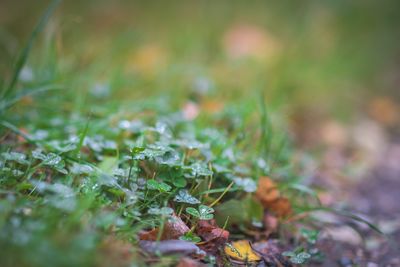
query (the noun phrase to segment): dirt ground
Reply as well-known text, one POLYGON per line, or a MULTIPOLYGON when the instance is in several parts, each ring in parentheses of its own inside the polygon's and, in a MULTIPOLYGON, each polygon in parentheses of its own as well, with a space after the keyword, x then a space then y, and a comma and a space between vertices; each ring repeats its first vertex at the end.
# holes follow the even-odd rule
MULTIPOLYGON (((354 237, 354 233, 347 230, 341 231, 341 229, 349 229, 344 227, 337 228, 338 232, 332 234, 333 240, 323 240, 320 245, 320 249, 325 253, 326 259, 322 266, 365 266, 371 267, 380 266, 400 266, 400 249, 399 249, 400 231, 400 140, 391 140, 387 146, 381 157, 373 168, 365 173, 364 177, 350 186, 343 187, 338 190, 347 191, 343 195, 348 206, 348 209, 353 211, 375 224, 384 232, 386 236, 378 234, 374 231, 364 225, 354 225, 358 231, 361 238, 354 237)), ((321 266, 317 263, 312 266, 321 266)), ((349 221, 346 223, 355 223, 349 221)))

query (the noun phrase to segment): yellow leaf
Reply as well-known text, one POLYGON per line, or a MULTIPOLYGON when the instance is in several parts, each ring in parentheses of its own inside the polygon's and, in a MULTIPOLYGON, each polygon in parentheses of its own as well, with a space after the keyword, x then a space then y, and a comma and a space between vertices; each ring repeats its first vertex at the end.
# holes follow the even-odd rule
POLYGON ((260 256, 255 253, 251 247, 249 241, 245 240, 239 240, 241 241, 236 241, 231 243, 231 244, 226 245, 224 250, 226 255, 227 255, 232 258, 237 260, 249 262, 259 261, 261 260, 260 256))

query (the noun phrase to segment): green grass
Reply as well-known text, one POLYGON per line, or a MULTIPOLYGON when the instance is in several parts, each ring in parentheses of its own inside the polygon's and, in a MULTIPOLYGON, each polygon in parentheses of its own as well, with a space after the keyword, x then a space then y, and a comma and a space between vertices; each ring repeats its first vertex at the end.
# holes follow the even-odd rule
MULTIPOLYGON (((0 266, 103 266, 107 260, 121 252, 117 240, 126 241, 132 254, 130 262, 140 265, 143 261, 136 247, 138 231, 162 226, 167 217, 173 212, 180 214, 193 226, 198 219, 215 217, 220 224, 229 227, 235 222, 245 229, 261 222, 260 206, 248 196, 254 191, 258 177, 268 175, 278 181, 283 193, 290 198, 297 214, 320 207, 315 192, 302 184, 301 167, 293 164, 293 149, 287 127, 287 112, 308 105, 317 99, 322 104, 334 89, 339 91, 332 96, 340 100, 329 102, 323 107, 340 115, 344 111, 334 104, 344 105, 341 82, 359 82, 376 70, 371 66, 363 66, 371 60, 367 55, 376 48, 383 50, 378 62, 385 62, 391 54, 390 45, 375 42, 383 27, 392 32, 392 23, 380 22, 371 35, 356 34, 361 27, 352 20, 353 15, 363 21, 372 16, 374 20, 391 13, 389 6, 382 6, 380 15, 375 17, 372 3, 362 6, 365 13, 357 10, 359 4, 319 4, 310 0, 306 6, 279 4, 244 6, 235 0, 232 7, 217 3, 212 9, 199 3, 188 5, 179 2, 161 7, 143 3, 126 4, 127 11, 132 7, 138 18, 133 30, 124 24, 108 25, 106 20, 84 3, 77 10, 75 4, 63 3, 64 12, 82 12, 83 22, 75 22, 67 16, 54 15, 45 27, 56 2, 55 0, 39 21, 12 69, 9 63, 2 77, 0 147, 0 266), (282 26, 279 38, 284 51, 275 63, 266 63, 251 58, 236 60, 225 56, 220 46, 220 37, 228 26, 240 18, 241 14, 255 23, 268 27, 273 34, 282 26), (311 28, 315 18, 325 21, 326 17, 302 16, 321 12, 334 22, 330 29, 339 41, 355 33, 353 43, 337 44, 323 56, 313 54, 312 44, 321 42, 317 29, 311 28), (233 211, 218 211, 218 205, 239 199, 250 212, 241 218, 233 211), (185 119, 183 106, 189 101, 199 104, 200 114, 195 120, 185 119), (374 43, 364 43, 350 60, 355 44, 363 42, 364 38, 374 43), (217 112, 205 106, 211 103, 223 105, 217 112), (194 9, 193 17, 184 12, 188 7, 194 9), (202 205, 213 206, 216 211, 206 210, 202 205), (31 78, 24 78, 23 72, 31 72, 31 78), (92 20, 105 24, 94 27, 92 20), (191 20, 193 28, 184 25, 191 20), (286 112, 288 104, 294 105, 286 112), (205 20, 204 13, 210 16, 205 20)), ((115 12, 130 21, 119 2, 115 12)), ((229 228, 235 235, 243 237, 245 232, 229 228)), ((126 262, 113 262, 112 266, 126 266, 126 262)), ((98 8, 112 7, 101 3, 98 8)))

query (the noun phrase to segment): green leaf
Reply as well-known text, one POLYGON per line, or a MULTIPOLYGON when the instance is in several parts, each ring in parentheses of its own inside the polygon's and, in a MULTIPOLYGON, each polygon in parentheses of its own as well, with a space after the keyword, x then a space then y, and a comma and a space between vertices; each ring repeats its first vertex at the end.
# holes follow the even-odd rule
POLYGON ((165 215, 165 216, 173 214, 174 210, 172 208, 168 207, 162 207, 160 210, 160 215, 165 215))
POLYGON ((190 204, 199 204, 200 202, 200 201, 191 195, 189 194, 188 190, 184 189, 180 190, 179 190, 178 194, 175 196, 174 201, 179 202, 190 204))
POLYGON ((203 220, 209 220, 213 219, 214 215, 213 216, 214 210, 214 209, 210 207, 204 205, 200 205, 199 208, 200 219, 203 220))
POLYGON ((319 235, 319 231, 315 230, 311 230, 302 228, 300 231, 301 234, 309 243, 314 244, 315 244, 317 240, 319 235))
POLYGON ((118 158, 116 157, 105 156, 103 159, 103 161, 98 165, 99 169, 103 171, 104 173, 108 174, 112 174, 112 171, 118 167, 118 158))
POLYGON ((240 187, 246 192, 251 193, 251 192, 255 192, 257 188, 257 185, 255 181, 250 178, 245 178, 235 177, 234 180, 235 184, 240 187))
POLYGON ((18 191, 26 190, 30 190, 34 188, 34 187, 31 183, 25 182, 21 182, 23 183, 19 183, 16 187, 18 191))
POLYGON ((153 180, 148 180, 147 183, 147 188, 150 190, 158 190, 159 186, 159 184, 156 180, 152 179, 153 180))
POLYGON ((9 161, 14 161, 20 164, 26 165, 30 163, 26 160, 26 155, 21 153, 15 152, 5 152, 0 155, 6 160, 9 161))
POLYGON ((215 217, 214 216, 213 214, 204 214, 206 215, 201 215, 200 218, 202 220, 211 220, 215 217))
POLYGON ((289 257, 290 261, 294 264, 304 264, 311 256, 309 253, 305 252, 301 252, 297 254, 291 251, 286 251, 281 254, 284 256, 289 257))
POLYGON ((37 149, 33 151, 32 152, 32 157, 36 159, 38 159, 42 161, 45 161, 46 159, 46 155, 42 153, 42 151, 38 149, 37 149))
POLYGON ((200 218, 200 214, 199 211, 192 207, 188 207, 187 206, 186 211, 188 214, 194 216, 192 217, 200 218))
POLYGON ((214 173, 210 170, 209 170, 205 164, 203 164, 196 162, 198 163, 195 163, 190 166, 185 167, 185 169, 189 169, 190 170, 192 175, 196 177, 201 176, 210 176, 214 173))
POLYGON ((125 196, 125 192, 122 190, 118 188, 109 188, 106 190, 117 197, 123 197, 125 196))
POLYGON ((154 208, 150 208, 148 211, 149 214, 158 215, 167 216, 173 214, 174 210, 172 208, 168 207, 156 208, 158 207, 152 207, 154 208))
POLYGON ((90 174, 94 172, 94 169, 90 165, 84 164, 73 163, 72 167, 70 169, 71 173, 76 174, 90 174))
POLYGON ((181 240, 188 241, 190 242, 197 243, 201 241, 201 238, 189 231, 189 232, 186 233, 182 236, 178 238, 181 240))
POLYGON ((156 157, 155 160, 157 163, 166 165, 171 166, 180 166, 181 164, 181 159, 179 155, 176 151, 167 151, 161 156, 156 157))
POLYGON ((225 222, 227 217, 229 216, 229 220, 228 224, 231 225, 250 224, 254 221, 262 221, 264 210, 261 204, 250 196, 242 199, 232 199, 225 202, 221 204, 216 207, 216 212, 217 210, 216 217, 217 223, 222 224, 225 222))
POLYGON ((44 164, 49 166, 53 166, 54 167, 60 164, 62 160, 62 158, 58 155, 54 153, 48 153, 43 161, 44 164))
POLYGON ((159 191, 164 192, 169 192, 172 188, 171 186, 163 182, 161 182, 158 187, 159 191))
POLYGON ((145 149, 144 147, 140 147, 136 146, 132 148, 131 151, 132 155, 135 155, 145 150, 145 149))
POLYGON ((296 256, 295 257, 291 257, 290 260, 293 264, 301 264, 305 263, 306 260, 302 258, 300 258, 296 256))
POLYGON ((153 190, 159 190, 161 192, 169 192, 172 188, 171 186, 163 182, 157 182, 156 180, 152 179, 147 181, 147 185, 148 189, 153 190))
POLYGON ((42 153, 42 151, 38 149, 32 151, 32 157, 36 159, 38 159, 42 161, 43 165, 49 166, 54 169, 61 173, 66 174, 68 174, 68 171, 64 168, 65 164, 61 157, 57 154, 53 153, 46 154, 42 153))
POLYGON ((187 184, 186 179, 182 177, 174 179, 173 184, 175 186, 179 188, 184 188, 187 184))
POLYGON ((306 252, 302 252, 298 254, 297 253, 296 257, 304 259, 308 259, 312 256, 308 253, 306 252))
POLYGON ((295 257, 296 255, 294 252, 290 251, 286 251, 282 253, 283 256, 290 257, 295 257))

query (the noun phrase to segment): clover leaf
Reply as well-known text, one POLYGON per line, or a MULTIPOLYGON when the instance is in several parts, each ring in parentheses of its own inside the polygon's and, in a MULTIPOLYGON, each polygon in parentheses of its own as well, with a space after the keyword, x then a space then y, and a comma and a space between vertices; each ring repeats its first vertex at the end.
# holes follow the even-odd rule
POLYGON ((199 204, 200 202, 200 201, 191 195, 189 194, 188 190, 184 189, 181 189, 176 196, 175 195, 174 201, 179 202, 190 204, 199 204))
POLYGON ((291 251, 287 251, 282 253, 283 256, 289 257, 289 260, 294 264, 304 264, 311 256, 309 253, 305 252, 301 252, 297 254, 291 251))
POLYGON ((195 163, 189 166, 185 166, 184 170, 185 169, 190 170, 191 174, 192 175, 196 177, 201 176, 209 176, 213 175, 213 172, 209 169, 208 168, 205 164, 197 163, 195 163))
POLYGON ((147 188, 151 190, 157 190, 161 192, 169 192, 172 188, 171 186, 163 182, 157 182, 156 180, 152 179, 147 181, 147 188))
POLYGON ((27 165, 30 163, 26 160, 26 155, 21 153, 15 152, 5 152, 1 154, 2 158, 3 158, 8 161, 14 161, 20 164, 27 165))
POLYGON ((311 244, 315 244, 317 241, 319 235, 319 231, 315 230, 311 230, 303 228, 303 229, 300 230, 302 236, 311 244))
POLYGON ((200 218, 200 214, 198 210, 192 207, 187 207, 186 210, 186 212, 194 217, 199 218, 200 218))
POLYGON ((200 205, 198 209, 198 210, 192 207, 190 207, 186 208, 186 212, 194 217, 195 217, 201 220, 210 220, 214 218, 213 211, 214 213, 214 209, 210 207, 204 205, 200 205))
POLYGON ((148 210, 149 215, 150 214, 157 215, 167 216, 171 215, 174 212, 172 208, 168 207, 164 207, 160 208, 156 207, 153 207, 148 210))
POLYGON ((184 188, 187 184, 186 179, 182 177, 174 179, 173 184, 175 186, 179 188, 184 188))
POLYGON ((210 207, 204 205, 200 205, 199 207, 200 219, 203 220, 209 220, 213 219, 214 215, 213 216, 214 209, 210 207))
POLYGON ((42 161, 42 164, 50 167, 64 174, 66 174, 69 172, 63 167, 65 167, 65 163, 64 162, 60 156, 54 153, 52 153, 44 154, 41 150, 37 149, 33 151, 32 152, 33 159, 34 158, 42 161))
POLYGON ((201 238, 198 236, 189 231, 190 232, 188 232, 178 238, 181 240, 188 241, 190 242, 197 243, 201 241, 201 238))

